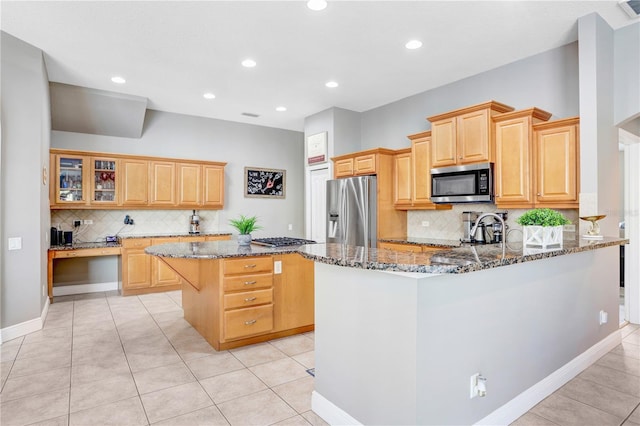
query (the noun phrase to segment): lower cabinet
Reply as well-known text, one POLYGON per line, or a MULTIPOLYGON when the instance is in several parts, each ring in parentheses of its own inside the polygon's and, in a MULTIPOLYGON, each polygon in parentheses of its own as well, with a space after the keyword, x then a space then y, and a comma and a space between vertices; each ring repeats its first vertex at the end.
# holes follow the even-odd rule
POLYGON ((451 247, 443 246, 420 245, 418 244, 409 244, 389 242, 378 242, 378 249, 382 249, 398 251, 405 252, 414 252, 416 253, 437 251, 451 249, 451 247))
POLYGON ((304 258, 298 254, 273 255, 218 259, 167 259, 175 269, 194 278, 183 285, 182 299, 185 319, 217 350, 224 350, 313 330, 314 326, 314 274, 313 261, 304 258))
POLYGON ((144 248, 154 245, 167 243, 188 242, 199 242, 231 239, 227 234, 219 236, 200 236, 153 238, 128 238, 122 240, 122 251, 119 275, 121 279, 121 290, 123 296, 157 292, 177 290, 181 289, 182 280, 178 274, 156 257, 148 255, 144 252, 144 248))

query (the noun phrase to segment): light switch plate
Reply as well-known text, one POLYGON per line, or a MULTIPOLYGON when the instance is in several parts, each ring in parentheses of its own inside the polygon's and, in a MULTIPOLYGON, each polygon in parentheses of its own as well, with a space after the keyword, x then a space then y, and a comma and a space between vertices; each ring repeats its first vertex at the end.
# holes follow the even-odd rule
POLYGON ((8 250, 20 250, 22 247, 22 238, 20 237, 10 237, 12 238, 8 238, 8 250))

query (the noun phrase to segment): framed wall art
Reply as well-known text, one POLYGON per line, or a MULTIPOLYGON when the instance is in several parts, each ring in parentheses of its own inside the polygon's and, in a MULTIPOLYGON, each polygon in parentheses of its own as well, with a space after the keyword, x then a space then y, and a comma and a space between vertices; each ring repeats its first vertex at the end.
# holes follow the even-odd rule
POLYGON ((244 171, 245 193, 245 197, 285 198, 286 182, 286 170, 249 167, 245 167, 244 171))
POLYGON ((323 163, 327 161, 327 132, 324 132, 316 134, 307 137, 307 158, 308 164, 316 164, 323 163))

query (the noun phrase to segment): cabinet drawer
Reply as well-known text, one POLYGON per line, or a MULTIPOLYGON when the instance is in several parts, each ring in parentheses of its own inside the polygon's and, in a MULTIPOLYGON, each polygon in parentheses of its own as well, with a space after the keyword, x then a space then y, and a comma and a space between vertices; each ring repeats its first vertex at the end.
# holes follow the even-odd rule
POLYGON ((122 242, 122 247, 126 249, 132 249, 130 248, 136 249, 145 248, 151 245, 151 239, 147 238, 141 239, 139 239, 135 238, 137 239, 123 239, 122 242))
POLYGON ((262 257, 251 257, 235 259, 225 259, 223 265, 223 270, 225 275, 242 274, 251 274, 263 272, 271 272, 273 267, 273 260, 271 256, 266 256, 262 257))
POLYGON ((194 242, 205 242, 206 238, 205 236, 191 236, 187 237, 181 237, 179 238, 179 242, 185 242, 189 243, 194 242))
POLYGON ((114 255, 120 255, 121 251, 119 247, 110 247, 108 248, 79 249, 77 250, 59 250, 53 252, 53 258, 64 258, 87 257, 101 256, 114 255))
POLYGON ((224 315, 225 322, 224 329, 224 333, 225 339, 229 340, 262 333, 268 332, 273 329, 273 304, 263 306, 227 311, 224 315))
POLYGON ((240 308, 265 304, 273 302, 273 290, 271 289, 258 290, 238 293, 226 294, 224 296, 224 308, 229 309, 240 308))
POLYGON ((240 291, 250 291, 259 288, 268 288, 272 286, 273 279, 270 273, 264 274, 247 275, 232 277, 225 277, 223 287, 225 292, 240 291))
POLYGON ((369 154, 371 155, 358 156, 355 160, 355 167, 354 174, 376 174, 376 167, 375 154, 369 154))

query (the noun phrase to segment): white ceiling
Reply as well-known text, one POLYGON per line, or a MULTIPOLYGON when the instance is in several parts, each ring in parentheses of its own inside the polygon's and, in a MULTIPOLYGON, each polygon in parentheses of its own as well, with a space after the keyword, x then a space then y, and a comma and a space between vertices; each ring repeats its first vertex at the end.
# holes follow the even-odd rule
POLYGON ((360 112, 566 44, 577 39, 577 18, 596 11, 615 29, 635 22, 622 11, 614 1, 331 1, 324 11, 314 13, 299 1, 147 1, 43 1, 1 1, 1 29, 43 50, 50 81, 147 97, 152 109, 302 131, 305 117, 334 106, 360 112), (403 48, 406 42, 414 37, 423 41, 423 48, 412 51, 403 48), (239 63, 249 56, 259 63, 254 69, 243 68, 239 63), (126 85, 112 84, 110 77, 117 74, 126 78, 126 85), (323 84, 331 79, 340 83, 339 88, 329 89, 323 84), (201 95, 208 91, 215 93, 216 99, 207 101, 201 95), (288 107, 287 112, 275 112, 275 106, 288 107), (258 118, 244 117, 243 112, 259 114, 258 118))

